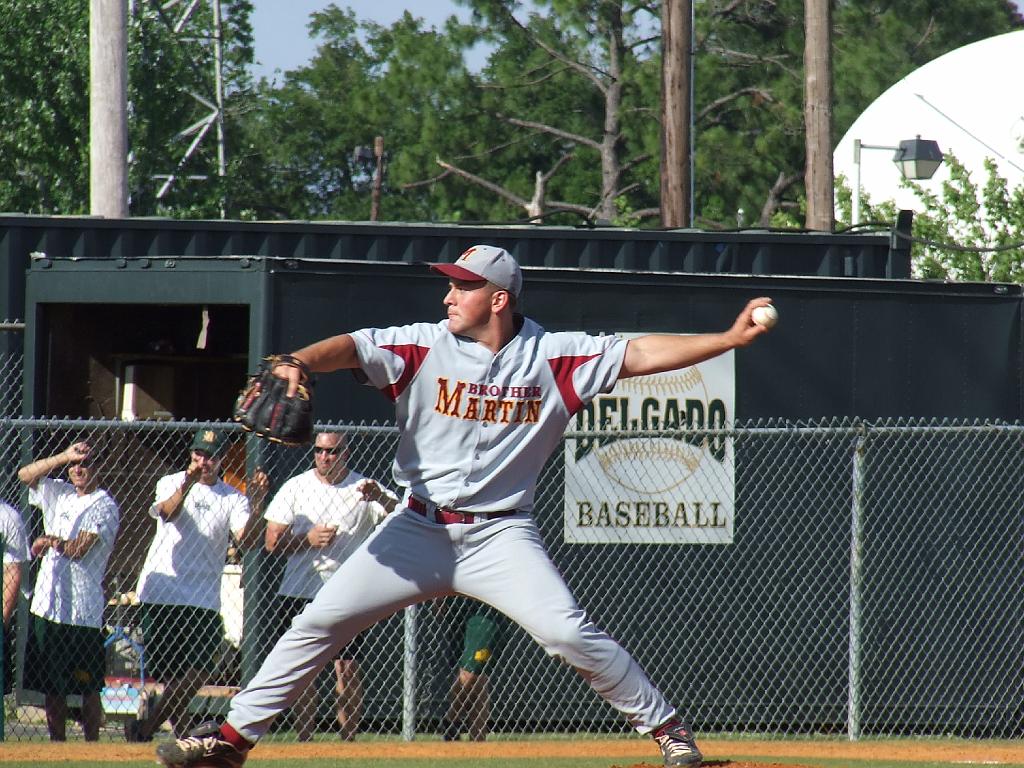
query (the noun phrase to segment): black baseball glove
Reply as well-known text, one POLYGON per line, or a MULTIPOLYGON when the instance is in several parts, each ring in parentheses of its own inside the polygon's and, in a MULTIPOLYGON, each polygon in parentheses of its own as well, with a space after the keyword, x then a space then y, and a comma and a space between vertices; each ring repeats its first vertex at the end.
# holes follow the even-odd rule
POLYGON ((263 360, 258 371, 250 377, 235 403, 233 417, 243 428, 269 440, 291 446, 305 445, 312 441, 313 431, 312 391, 310 385, 310 373, 306 364, 291 355, 272 355, 263 360), (288 381, 272 374, 274 367, 281 364, 298 367, 302 373, 302 380, 294 397, 287 397, 288 381))

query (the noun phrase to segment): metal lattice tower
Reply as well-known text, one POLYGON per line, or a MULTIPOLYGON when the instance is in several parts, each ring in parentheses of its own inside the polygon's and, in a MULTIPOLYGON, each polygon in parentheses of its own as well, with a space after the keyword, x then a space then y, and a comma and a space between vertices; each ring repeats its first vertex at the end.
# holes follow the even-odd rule
MULTIPOLYGON (((182 170, 212 129, 214 129, 217 149, 217 173, 220 178, 226 175, 224 120, 223 39, 221 0, 167 0, 161 3, 153 2, 159 13, 168 24, 174 34, 184 36, 187 30, 194 32, 197 25, 205 25, 205 19, 196 12, 203 3, 209 2, 211 9, 211 28, 199 30, 198 38, 210 40, 213 47, 214 77, 214 93, 208 97, 190 90, 189 95, 210 111, 202 118, 178 132, 175 139, 192 138, 174 170, 167 174, 157 175, 164 181, 156 195, 157 200, 162 199, 178 180, 207 180, 205 175, 182 175, 182 170)), ((221 213, 222 219, 225 214, 222 200, 221 213)))

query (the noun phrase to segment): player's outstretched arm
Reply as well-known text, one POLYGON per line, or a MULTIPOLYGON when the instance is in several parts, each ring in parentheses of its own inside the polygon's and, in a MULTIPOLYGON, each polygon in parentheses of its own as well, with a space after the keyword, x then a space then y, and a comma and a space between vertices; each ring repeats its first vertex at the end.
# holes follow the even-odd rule
POLYGON ((765 326, 759 325, 753 321, 751 314, 756 307, 769 305, 772 301, 764 296, 750 301, 740 313, 731 328, 721 333, 682 336, 653 334, 631 339, 628 343, 623 365, 619 375, 620 379, 663 372, 688 367, 717 356, 732 349, 746 346, 768 330, 765 326))
MULTIPOLYGON (((320 341, 298 350, 291 355, 307 365, 310 371, 323 373, 360 367, 354 340, 347 334, 341 334, 320 341)), ((280 363, 273 370, 274 374, 290 381, 287 396, 294 397, 302 378, 302 371, 296 366, 280 363)))

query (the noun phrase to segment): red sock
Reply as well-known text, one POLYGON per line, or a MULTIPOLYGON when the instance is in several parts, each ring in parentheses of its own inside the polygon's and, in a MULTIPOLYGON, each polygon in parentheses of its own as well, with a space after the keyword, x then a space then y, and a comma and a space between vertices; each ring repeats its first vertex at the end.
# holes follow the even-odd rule
POLYGON ((253 744, 240 735, 229 723, 225 722, 220 726, 220 732, 224 739, 233 745, 237 749, 242 752, 247 751, 252 748, 253 744))
POLYGON ((662 736, 665 730, 669 728, 675 727, 679 725, 679 721, 676 719, 672 719, 663 724, 653 731, 652 736, 655 738, 662 736))

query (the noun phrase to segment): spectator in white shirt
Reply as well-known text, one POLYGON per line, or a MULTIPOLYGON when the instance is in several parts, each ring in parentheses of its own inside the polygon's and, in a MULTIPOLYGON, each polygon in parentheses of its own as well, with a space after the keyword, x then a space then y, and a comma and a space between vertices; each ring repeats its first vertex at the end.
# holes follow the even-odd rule
MULTIPOLYGON (((225 634, 221 612, 221 583, 227 552, 233 537, 240 542, 245 538, 250 516, 250 499, 220 478, 221 464, 227 441, 220 431, 205 428, 197 431, 191 444, 188 469, 159 478, 150 512, 158 526, 140 575, 137 590, 140 602, 147 674, 164 683, 164 690, 147 718, 135 722, 126 733, 129 741, 148 741, 164 721, 169 719, 176 731, 187 725, 189 703, 214 671, 225 634)), ((249 482, 249 495, 262 497, 266 490, 266 476, 261 472, 249 482)))
MULTIPOLYGON (((315 436, 313 468, 287 481, 273 499, 266 512, 265 544, 268 551, 287 554, 288 560, 278 592, 281 604, 278 636, 288 629, 293 618, 305 608, 323 584, 349 555, 396 506, 399 498, 374 481, 348 468, 349 453, 345 436, 336 432, 320 432, 315 436)), ((341 739, 353 740, 358 729, 362 710, 363 690, 359 668, 360 640, 358 636, 339 651, 334 663, 337 698, 336 709, 341 739)), ((317 685, 315 679, 300 696, 295 706, 297 735, 300 741, 309 741, 316 729, 317 685)))
POLYGON ((0 501, 0 548, 2 552, 2 630, 0 634, 0 664, 2 664, 4 684, 0 696, 11 692, 14 678, 14 645, 11 641, 16 635, 15 617, 19 595, 27 595, 27 590, 23 589, 22 565, 29 557, 25 529, 19 512, 5 502, 0 501))
POLYGON ((30 609, 31 619, 25 657, 24 688, 43 693, 49 736, 52 741, 66 740, 67 695, 78 694, 82 696, 82 724, 86 740, 98 740, 101 712, 99 694, 104 684, 103 577, 115 541, 121 515, 117 503, 100 486, 95 454, 88 442, 76 442, 60 453, 30 463, 18 471, 19 480, 30 488, 29 502, 42 510, 44 534, 32 541, 31 556, 43 558, 35 582, 30 609), (70 482, 45 477, 51 471, 66 466, 70 482))

